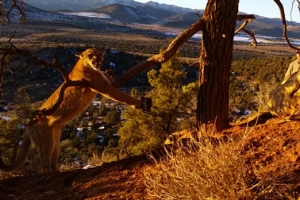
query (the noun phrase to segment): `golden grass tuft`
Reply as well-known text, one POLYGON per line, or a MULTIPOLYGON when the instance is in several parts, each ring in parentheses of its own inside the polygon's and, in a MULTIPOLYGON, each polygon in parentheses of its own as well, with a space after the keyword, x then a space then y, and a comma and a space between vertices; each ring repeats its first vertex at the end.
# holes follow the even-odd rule
POLYGON ((87 162, 88 165, 97 166, 101 166, 103 163, 102 156, 97 155, 99 154, 93 153, 91 158, 88 159, 87 162))
MULTIPOLYGON (((245 140, 249 133, 246 133, 242 136, 234 139, 229 137, 216 139, 211 137, 214 133, 199 132, 197 141, 192 138, 187 145, 177 145, 176 151, 166 150, 166 156, 160 160, 153 158, 155 162, 155 166, 147 167, 144 172, 146 189, 150 199, 179 200, 220 200, 228 199, 232 200, 261 199, 296 199, 295 189, 299 184, 284 180, 284 176, 295 171, 291 168, 288 168, 267 173, 263 168, 249 170, 249 163, 245 164, 244 151, 245 140)), ((277 166, 283 164, 279 161, 272 164, 277 166)))

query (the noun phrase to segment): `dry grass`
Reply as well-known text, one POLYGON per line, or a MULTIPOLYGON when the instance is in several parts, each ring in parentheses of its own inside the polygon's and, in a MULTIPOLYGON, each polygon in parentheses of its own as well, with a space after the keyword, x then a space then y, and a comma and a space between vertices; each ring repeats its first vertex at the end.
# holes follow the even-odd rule
POLYGON ((59 171, 62 172, 70 171, 74 171, 81 168, 82 167, 78 164, 73 162, 68 162, 70 163, 66 163, 59 165, 59 171))
POLYGON ((257 103, 258 107, 258 109, 257 107, 258 112, 264 112, 269 111, 268 103, 269 97, 270 92, 278 86, 278 84, 275 79, 273 79, 269 82, 267 82, 259 85, 259 91, 255 97, 254 97, 253 101, 257 103))
POLYGON ((200 199, 241 199, 250 196, 250 191, 247 186, 246 175, 246 168, 240 153, 241 146, 234 146, 233 148, 231 143, 225 142, 218 139, 212 140, 209 136, 201 135, 201 140, 199 141, 192 140, 187 147, 181 146, 176 150, 176 153, 168 153, 163 161, 157 163, 155 171, 150 169, 145 171, 147 190, 149 195, 155 199, 189 199, 193 200, 200 199))
POLYGON ((101 166, 103 163, 102 156, 97 155, 99 154, 93 153, 91 158, 88 159, 87 162, 88 165, 99 166, 101 166))
MULTIPOLYGON (((244 151, 244 146, 248 133, 237 139, 228 138, 224 139, 213 139, 206 133, 199 133, 200 141, 191 140, 187 146, 182 145, 175 151, 166 151, 166 156, 161 160, 153 159, 156 163, 155 167, 147 168, 144 173, 146 178, 145 182, 148 194, 150 199, 179 200, 180 199, 189 200, 215 200, 228 199, 232 200, 251 199, 293 199, 297 198, 293 191, 299 184, 285 179, 286 175, 293 173, 294 169, 290 168, 275 171, 271 170, 267 172, 265 168, 249 169, 249 163, 245 164, 244 151)), ((275 168, 283 164, 279 160, 273 164, 275 168)))
MULTIPOLYGON (((60 164, 59 170, 60 172, 69 171, 73 171, 82 168, 86 166, 83 166, 78 163, 74 162, 69 162, 71 163, 65 163, 61 165, 60 164)), ((102 157, 95 153, 94 154, 93 152, 92 157, 87 158, 87 159, 86 165, 90 165, 92 169, 95 166, 101 166, 103 164, 103 160, 102 157)))

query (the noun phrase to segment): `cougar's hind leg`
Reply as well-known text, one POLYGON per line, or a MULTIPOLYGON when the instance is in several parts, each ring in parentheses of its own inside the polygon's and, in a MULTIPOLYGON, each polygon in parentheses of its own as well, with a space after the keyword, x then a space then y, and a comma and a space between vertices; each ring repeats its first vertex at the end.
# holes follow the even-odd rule
POLYGON ((54 144, 53 129, 49 127, 47 130, 43 131, 42 135, 41 135, 43 139, 42 140, 42 141, 38 146, 42 163, 43 172, 50 172, 54 171, 51 168, 51 162, 54 148, 54 144))
POLYGON ((49 166, 50 160, 48 159, 50 154, 52 154, 52 144, 53 144, 51 136, 51 131, 49 127, 44 125, 32 125, 34 126, 30 127, 30 134, 31 138, 38 149, 40 157, 40 160, 42 164, 42 171, 48 172, 49 170, 49 166))
POLYGON ((61 128, 61 126, 56 126, 58 127, 53 128, 54 144, 52 156, 51 161, 51 167, 52 171, 57 171, 57 163, 59 155, 60 145, 61 128))

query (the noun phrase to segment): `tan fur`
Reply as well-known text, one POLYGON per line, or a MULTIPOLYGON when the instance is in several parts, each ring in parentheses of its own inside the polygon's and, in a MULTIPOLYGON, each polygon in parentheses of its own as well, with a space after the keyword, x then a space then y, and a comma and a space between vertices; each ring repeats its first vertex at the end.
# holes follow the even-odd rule
MULTIPOLYGON (((43 165, 43 169, 46 171, 57 171, 57 161, 59 154, 60 137, 62 126, 67 124, 71 121, 79 116, 90 104, 94 99, 97 93, 100 93, 111 99, 131 105, 140 108, 141 106, 141 101, 117 89, 110 84, 113 80, 109 74, 99 70, 103 61, 104 51, 101 51, 91 48, 86 50, 80 55, 78 61, 69 75, 70 80, 74 81, 83 80, 87 82, 87 86, 74 86, 66 88, 63 99, 58 109, 52 114, 48 116, 44 116, 39 122, 27 128, 17 159, 10 165, 5 165, 0 159, 0 171, 4 171, 7 172, 17 170, 26 161, 31 141, 30 142, 29 136, 39 149, 43 165)), ((43 104, 40 108, 40 110, 50 108, 56 103, 61 87, 61 85, 43 104)))
POLYGON ((286 82, 280 85, 272 90, 269 95, 269 99, 267 103, 271 112, 273 116, 276 116, 285 119, 299 119, 300 117, 300 71, 298 71, 290 76, 286 81, 286 82))

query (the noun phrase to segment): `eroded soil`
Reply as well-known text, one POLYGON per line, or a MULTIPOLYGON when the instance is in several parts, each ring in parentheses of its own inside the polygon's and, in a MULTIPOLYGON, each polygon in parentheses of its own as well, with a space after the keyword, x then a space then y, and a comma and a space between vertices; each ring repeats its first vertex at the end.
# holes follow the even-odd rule
MULTIPOLYGON (((147 199, 147 194, 143 174, 145 167, 150 167, 155 164, 145 156, 139 156, 126 159, 116 162, 106 163, 99 167, 84 170, 84 169, 68 172, 59 172, 51 174, 43 174, 32 176, 11 178, 0 181, 0 200, 16 199, 20 200, 59 199, 119 199, 147 199)), ((244 153, 245 161, 248 167, 249 176, 253 175, 251 172, 259 168, 264 170, 265 173, 272 173, 281 174, 283 181, 294 182, 299 182, 300 168, 300 121, 288 121, 276 118, 272 118, 262 121, 258 121, 254 124, 248 123, 248 125, 237 125, 225 130, 222 134, 233 138, 241 136, 245 138, 244 153)), ((294 188, 296 191, 300 188, 294 188)), ((256 177, 252 177, 254 181, 256 177)))

